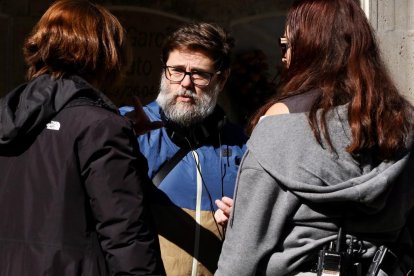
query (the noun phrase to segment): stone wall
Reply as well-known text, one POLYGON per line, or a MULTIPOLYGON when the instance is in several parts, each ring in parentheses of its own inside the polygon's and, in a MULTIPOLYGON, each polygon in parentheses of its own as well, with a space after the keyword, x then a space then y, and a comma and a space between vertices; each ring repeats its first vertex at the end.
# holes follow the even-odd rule
POLYGON ((414 0, 371 0, 370 13, 370 20, 375 30, 376 30, 383 56, 400 91, 414 104, 414 0))

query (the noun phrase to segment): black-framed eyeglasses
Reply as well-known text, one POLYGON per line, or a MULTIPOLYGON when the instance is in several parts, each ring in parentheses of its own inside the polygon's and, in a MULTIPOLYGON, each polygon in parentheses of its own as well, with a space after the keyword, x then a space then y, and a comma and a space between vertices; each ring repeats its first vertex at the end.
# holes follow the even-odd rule
POLYGON ((194 85, 203 87, 204 86, 208 86, 210 83, 213 76, 216 75, 221 74, 221 70, 214 73, 202 71, 194 71, 188 72, 182 69, 182 68, 171 66, 164 66, 165 77, 173 83, 179 83, 183 81, 186 75, 189 75, 191 80, 194 85))
POLYGON ((290 46, 289 45, 288 39, 285 37, 280 37, 279 40, 279 45, 281 49, 282 55, 283 58, 286 55, 287 51, 290 46))

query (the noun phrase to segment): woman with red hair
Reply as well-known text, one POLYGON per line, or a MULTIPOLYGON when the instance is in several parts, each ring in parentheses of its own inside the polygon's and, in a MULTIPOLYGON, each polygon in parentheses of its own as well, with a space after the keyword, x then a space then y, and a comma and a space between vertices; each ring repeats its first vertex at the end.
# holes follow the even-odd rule
POLYGON ((400 261, 400 266, 386 271, 384 275, 396 275, 409 266, 404 254, 414 246, 408 235, 407 218, 414 205, 414 172, 413 157, 409 157, 413 127, 413 108, 397 90, 384 65, 373 32, 363 11, 355 0, 299 0, 294 2, 287 16, 284 36, 281 41, 285 66, 280 93, 258 111, 251 124, 252 134, 239 171, 234 204, 216 275, 313 275, 325 275, 327 267, 317 266, 318 258, 321 264, 328 263, 327 253, 335 252, 330 273, 334 275, 365 275, 378 248, 383 245, 395 253, 400 261))
POLYGON ((134 132, 130 123, 118 114, 117 108, 102 91, 107 91, 120 80, 130 60, 125 31, 116 17, 103 7, 86 0, 61 0, 55 2, 44 14, 25 42, 24 53, 28 69, 27 75, 29 82, 18 87, 0 100, 0 228, 0 275, 26 276, 39 275, 75 276, 82 275, 162 275, 163 271, 157 239, 153 233, 144 191, 149 184, 146 161, 137 149, 134 132))

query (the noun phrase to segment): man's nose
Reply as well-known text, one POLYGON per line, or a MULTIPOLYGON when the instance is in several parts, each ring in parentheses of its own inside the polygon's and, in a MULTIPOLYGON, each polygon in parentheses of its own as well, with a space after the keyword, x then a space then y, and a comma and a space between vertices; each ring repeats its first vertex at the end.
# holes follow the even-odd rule
POLYGON ((190 75, 185 75, 184 79, 181 82, 181 86, 188 88, 188 87, 192 87, 193 85, 190 75))

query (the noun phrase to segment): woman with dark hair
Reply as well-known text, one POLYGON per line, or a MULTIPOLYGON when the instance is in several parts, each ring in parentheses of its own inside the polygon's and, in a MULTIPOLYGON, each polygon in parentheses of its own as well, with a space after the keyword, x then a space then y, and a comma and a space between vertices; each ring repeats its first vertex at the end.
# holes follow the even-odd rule
POLYGON ((398 92, 384 65, 372 30, 361 8, 355 0, 300 0, 294 2, 288 14, 285 29, 285 35, 281 40, 286 68, 282 78, 281 93, 259 110, 251 125, 254 130, 248 143, 248 149, 240 167, 233 210, 229 223, 216 275, 293 275, 305 273, 311 275, 319 268, 319 275, 324 275, 323 264, 332 265, 330 273, 337 276, 335 270, 341 270, 341 275, 362 275, 367 272, 375 252, 381 245, 385 245, 397 254, 400 261, 400 269, 385 271, 385 275, 399 275, 407 264, 403 253, 413 246, 406 227, 407 217, 414 204, 413 160, 409 160, 413 126, 413 108, 398 92), (327 254, 322 249, 337 251, 330 260, 321 258, 321 266, 317 267, 318 257, 327 254), (335 254, 339 254, 342 259, 341 263, 335 261, 335 254))
POLYGON ((144 186, 149 184, 146 161, 136 148, 135 135, 129 122, 119 115, 115 106, 99 89, 110 89, 121 77, 129 59, 125 31, 119 22, 107 9, 85 0, 62 0, 54 3, 41 18, 24 44, 24 53, 28 67, 28 83, 21 85, 0 100, 0 165, 2 173, 0 181, 0 275, 153 275, 163 273, 157 241, 151 231, 149 217, 145 201, 144 186))

